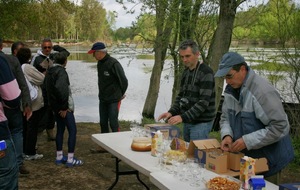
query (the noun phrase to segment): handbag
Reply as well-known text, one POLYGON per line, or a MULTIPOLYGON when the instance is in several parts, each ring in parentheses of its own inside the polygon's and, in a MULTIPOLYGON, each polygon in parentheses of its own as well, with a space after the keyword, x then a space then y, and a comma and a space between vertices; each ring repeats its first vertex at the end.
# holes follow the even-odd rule
MULTIPOLYGON (((38 96, 38 86, 37 86, 29 81, 27 78, 28 77, 24 74, 24 76, 28 87, 30 93, 31 101, 34 101, 38 96)), ((24 71, 25 65, 24 63, 21 67, 23 72, 24 73, 24 71)))

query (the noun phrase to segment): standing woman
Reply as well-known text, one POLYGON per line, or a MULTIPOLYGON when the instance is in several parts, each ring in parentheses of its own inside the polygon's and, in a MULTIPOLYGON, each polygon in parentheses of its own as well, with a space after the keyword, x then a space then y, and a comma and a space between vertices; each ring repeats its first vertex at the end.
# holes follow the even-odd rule
POLYGON ((44 112, 42 108, 44 107, 44 103, 41 86, 43 83, 45 75, 40 72, 33 66, 28 63, 31 58, 31 51, 28 47, 24 47, 19 49, 17 53, 17 57, 21 65, 25 78, 29 82, 29 86, 28 86, 30 91, 35 90, 31 88, 37 88, 36 96, 34 97, 31 92, 32 104, 32 110, 33 112, 31 118, 27 122, 27 127, 24 134, 24 146, 25 160, 34 160, 43 158, 43 154, 36 154, 36 148, 38 129, 39 124, 44 112))
POLYGON ((57 125, 56 144, 56 153, 57 153, 55 162, 57 165, 64 164, 68 167, 79 166, 83 164, 83 161, 75 158, 74 155, 75 150, 77 129, 74 114, 74 104, 71 92, 70 83, 68 75, 65 68, 67 64, 67 56, 62 53, 57 53, 54 57, 54 62, 53 66, 49 68, 46 74, 45 81, 44 83, 46 88, 49 105, 52 110, 54 114, 57 125), (63 153, 63 143, 65 128, 67 128, 69 134, 68 137, 68 153, 66 158, 63 153))

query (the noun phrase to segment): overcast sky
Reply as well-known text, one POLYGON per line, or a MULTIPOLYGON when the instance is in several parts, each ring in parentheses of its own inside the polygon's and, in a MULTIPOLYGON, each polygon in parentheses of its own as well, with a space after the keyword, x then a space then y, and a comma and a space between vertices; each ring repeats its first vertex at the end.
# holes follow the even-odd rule
MULTIPOLYGON (((102 3, 104 8, 108 11, 115 11, 118 13, 118 17, 116 19, 116 28, 123 27, 127 27, 131 26, 132 21, 135 21, 137 16, 139 15, 141 6, 137 6, 132 9, 136 10, 134 14, 126 14, 126 12, 121 5, 114 0, 97 0, 102 3)), ((124 4, 130 8, 134 7, 133 6, 133 4, 127 3, 124 4)))
MULTIPOLYGON (((126 14, 126 12, 122 7, 122 5, 121 5, 114 0, 97 0, 102 3, 104 8, 108 11, 115 11, 118 13, 118 17, 116 19, 116 28, 123 27, 127 27, 131 26, 132 21, 136 21, 136 17, 139 15, 141 6, 139 6, 139 5, 133 8, 135 10, 135 14, 126 14)), ((264 3, 268 2, 268 0, 251 0, 249 4, 249 1, 246 1, 248 2, 242 4, 242 5, 247 7, 247 5, 264 3)), ((132 6, 134 5, 127 2, 126 1, 125 5, 130 8, 134 7, 132 6)), ((300 4, 300 0, 294 0, 298 5, 300 4)), ((82 1, 80 0, 72 0, 75 1, 82 1)), ((123 0, 125 1, 127 0, 123 0)))

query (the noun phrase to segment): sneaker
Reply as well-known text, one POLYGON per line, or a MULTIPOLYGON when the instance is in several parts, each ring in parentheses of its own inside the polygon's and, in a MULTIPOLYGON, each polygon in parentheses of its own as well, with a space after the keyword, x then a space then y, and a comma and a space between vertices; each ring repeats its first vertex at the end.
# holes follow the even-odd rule
POLYGON ((25 155, 25 158, 23 159, 28 160, 37 160, 43 158, 43 155, 41 154, 36 154, 34 155, 25 155))
POLYGON ((83 165, 83 161, 78 159, 74 157, 72 162, 66 162, 66 167, 70 168, 71 167, 75 166, 79 166, 83 165))
POLYGON ((28 169, 23 165, 19 167, 19 173, 22 174, 29 174, 30 173, 28 169))
POLYGON ((55 160, 56 165, 65 164, 67 162, 68 158, 67 156, 62 156, 64 157, 60 160, 55 160))

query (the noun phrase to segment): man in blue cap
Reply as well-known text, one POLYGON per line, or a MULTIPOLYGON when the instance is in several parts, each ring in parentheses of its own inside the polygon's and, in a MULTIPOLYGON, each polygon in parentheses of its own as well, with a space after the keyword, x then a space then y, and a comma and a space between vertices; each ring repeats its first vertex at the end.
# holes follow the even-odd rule
POLYGON ((215 77, 223 77, 226 81, 227 85, 224 92, 224 100, 222 108, 222 113, 220 121, 222 143, 221 148, 226 151, 235 152, 242 152, 246 155, 255 158, 265 157, 268 161, 269 171, 263 173, 265 179, 277 184, 280 183, 280 171, 294 159, 294 153, 289 134, 290 127, 287 116, 284 110, 279 93, 267 80, 257 75, 246 63, 244 57, 237 53, 233 52, 228 52, 221 59, 218 71, 216 72, 215 77))
MULTIPOLYGON (((96 42, 88 52, 88 54, 92 54, 98 62, 97 65, 98 77, 98 81, 99 95, 98 93, 99 101, 99 109, 100 121, 101 133, 109 133, 109 124, 110 126, 111 132, 119 132, 119 124, 118 119, 119 111, 121 100, 125 97, 125 93, 129 84, 122 66, 116 59, 110 56, 107 52, 107 48, 103 42, 96 42)), ((96 149, 98 150, 92 149, 91 150, 92 153, 100 153, 105 152, 102 148, 96 149)))

